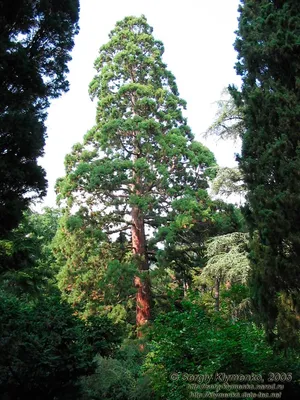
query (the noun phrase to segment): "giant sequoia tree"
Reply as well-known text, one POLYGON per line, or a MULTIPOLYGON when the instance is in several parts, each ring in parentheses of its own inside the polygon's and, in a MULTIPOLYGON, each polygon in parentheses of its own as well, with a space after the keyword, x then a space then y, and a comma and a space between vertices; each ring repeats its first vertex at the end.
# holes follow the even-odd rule
POLYGON ((300 286, 300 183, 299 175, 300 159, 299 133, 300 129, 300 2, 295 0, 243 0, 240 9, 239 27, 235 47, 239 54, 236 66, 237 73, 242 76, 243 82, 241 92, 231 89, 238 107, 243 106, 244 120, 246 130, 242 137, 243 141, 240 164, 248 190, 247 199, 246 216, 252 231, 252 288, 256 306, 262 315, 270 333, 275 333, 274 327, 277 322, 278 331, 297 326, 299 320, 300 304, 299 290, 300 286), (285 316, 279 316, 283 311, 285 316))
POLYGON ((37 159, 42 155, 45 142, 46 130, 44 123, 46 116, 46 109, 49 104, 49 99, 57 97, 69 87, 65 76, 68 71, 67 64, 71 58, 69 53, 74 44, 73 39, 78 30, 78 22, 79 0, 18 0, 14 1, 2 0, 0 4, 0 89, 1 93, 0 102, 0 173, 1 177, 0 198, 0 236, 17 226, 24 210, 32 198, 45 195, 46 185, 45 172, 37 163, 37 159))
POLYGON ((202 215, 206 209, 207 187, 207 177, 215 170, 207 168, 216 163, 211 152, 195 140, 183 114, 185 103, 179 96, 174 76, 167 69, 162 60, 164 49, 163 44, 152 37, 152 29, 147 23, 147 19, 143 16, 139 18, 128 17, 117 23, 115 28, 110 34, 108 43, 101 47, 99 56, 95 63, 97 74, 89 87, 92 98, 98 97, 96 124, 85 136, 83 144, 75 145, 71 154, 66 157, 66 177, 58 182, 57 187, 61 199, 68 198, 68 208, 77 205, 77 213, 100 227, 105 234, 108 241, 114 240, 113 234, 121 232, 127 234, 131 244, 130 250, 138 271, 134 280, 137 291, 136 305, 137 309, 136 319, 138 327, 142 325, 150 318, 150 307, 151 301, 149 276, 150 252, 153 260, 154 248, 151 248, 150 237, 154 237, 159 230, 161 240, 171 237, 171 228, 187 228, 195 223, 194 214, 202 215))

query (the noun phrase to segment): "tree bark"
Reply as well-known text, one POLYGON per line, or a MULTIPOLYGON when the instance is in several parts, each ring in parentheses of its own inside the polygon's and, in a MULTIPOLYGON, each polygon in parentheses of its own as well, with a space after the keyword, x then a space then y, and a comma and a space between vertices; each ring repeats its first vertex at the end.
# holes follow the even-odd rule
MULTIPOLYGON (((137 288, 136 301, 136 322, 137 328, 139 328, 149 321, 151 315, 150 310, 151 297, 149 273, 149 266, 145 236, 145 226, 143 216, 138 207, 133 207, 131 212, 132 218, 132 243, 133 253, 138 266, 139 276, 136 276, 134 280, 135 287, 137 288)), ((138 337, 142 336, 140 331, 138 329, 138 337)))
POLYGON ((219 312, 220 306, 220 281, 217 277, 215 280, 214 296, 215 300, 215 311, 219 312))
POLYGON ((225 284, 226 288, 226 290, 230 290, 232 285, 231 284, 231 283, 228 279, 225 284))
MULTIPOLYGON (((137 336, 142 338, 142 333, 139 328, 147 323, 150 319, 151 313, 150 314, 151 306, 151 295, 149 269, 149 263, 147 251, 147 247, 145 233, 145 226, 144 217, 138 206, 133 206, 131 211, 132 223, 132 244, 133 254, 138 267, 139 274, 134 279, 134 284, 137 290, 136 299, 136 318, 137 336)), ((135 162, 141 157, 139 142, 137 138, 137 132, 133 131, 133 149, 134 147, 133 158, 135 162)), ((133 179, 134 183, 131 188, 136 195, 141 195, 141 181, 140 176, 137 175, 135 170, 133 170, 133 179)), ((136 101, 134 94, 132 98, 133 115, 136 115, 135 107, 136 101)), ((131 77, 133 82, 135 82, 135 75, 133 71, 131 71, 131 77)), ((141 345, 141 350, 143 349, 143 345, 141 345)))
POLYGON ((186 297, 189 289, 189 283, 184 277, 183 282, 183 291, 184 297, 186 297))

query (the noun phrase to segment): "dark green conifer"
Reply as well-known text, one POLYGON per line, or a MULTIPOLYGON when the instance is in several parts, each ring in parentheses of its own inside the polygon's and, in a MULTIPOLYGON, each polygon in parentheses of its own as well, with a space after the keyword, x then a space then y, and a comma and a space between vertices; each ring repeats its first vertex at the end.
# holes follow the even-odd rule
POLYGON ((43 155, 46 133, 45 120, 50 98, 55 98, 68 89, 68 83, 65 76, 68 71, 67 63, 71 60, 70 51, 74 46, 73 37, 78 31, 78 22, 79 0, 1 0, 0 5, 0 154, 0 237, 16 227, 22 216, 23 211, 32 199, 45 195, 47 183, 44 170, 37 164, 37 159, 43 155))
POLYGON ((244 122, 246 130, 242 137, 242 151, 240 159, 240 165, 248 189, 246 211, 246 215, 251 231, 252 293, 255 305, 267 327, 271 337, 278 333, 283 336, 286 329, 299 327, 300 299, 299 293, 300 283, 300 145, 299 139, 300 125, 300 3, 296 0, 277 1, 273 0, 242 0, 239 8, 240 14, 235 48, 238 53, 237 72, 243 79, 241 91, 230 88, 238 107, 242 106, 244 122), (289 318, 281 318, 282 308, 288 312, 289 318))

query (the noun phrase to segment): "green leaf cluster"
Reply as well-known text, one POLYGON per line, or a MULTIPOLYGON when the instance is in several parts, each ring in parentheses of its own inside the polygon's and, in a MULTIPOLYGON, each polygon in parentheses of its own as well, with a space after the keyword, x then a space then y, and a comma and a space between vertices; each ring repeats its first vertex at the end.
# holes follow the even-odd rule
MULTIPOLYGON (((219 316, 208 316, 201 306, 185 301, 181 310, 174 311, 158 317, 149 331, 149 351, 143 366, 145 374, 150 377, 155 399, 182 400, 191 396, 187 385, 189 381, 184 378, 184 374, 195 375, 208 375, 222 372, 226 374, 261 374, 265 379, 269 372, 274 370, 291 371, 296 382, 299 377, 299 355, 294 353, 286 354, 282 352, 276 353, 267 342, 263 331, 250 322, 242 321, 233 323, 219 316), (172 380, 172 374, 178 374, 178 380, 172 380)), ((283 394, 283 398, 287 399, 297 395, 299 389, 295 389, 292 385, 286 384, 286 388, 283 394)))

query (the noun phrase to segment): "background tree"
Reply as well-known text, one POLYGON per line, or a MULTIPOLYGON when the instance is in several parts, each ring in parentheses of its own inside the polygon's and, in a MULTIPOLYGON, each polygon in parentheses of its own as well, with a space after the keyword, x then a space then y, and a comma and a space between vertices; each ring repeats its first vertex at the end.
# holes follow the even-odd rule
MULTIPOLYGON (((299 329, 300 297, 299 293, 300 283, 300 218, 299 214, 300 200, 300 182, 299 178, 300 156, 299 146, 300 108, 299 72, 300 68, 299 47, 300 33, 300 3, 293 0, 282 1, 258 0, 243 0, 239 8, 240 14, 235 48, 238 53, 238 61, 236 65, 237 74, 242 77, 243 83, 240 93, 236 88, 230 88, 237 107, 242 107, 245 130, 242 136, 242 151, 240 159, 240 165, 248 191, 245 213, 252 234, 251 247, 252 272, 251 285, 255 305, 272 338, 278 333, 283 339, 282 324, 276 326, 282 307, 281 301, 284 297, 285 306, 293 320, 294 332, 299 329)), ((299 337, 295 333, 295 340, 299 343, 299 337)))
MULTIPOLYGON (((232 141, 234 144, 239 143, 245 131, 245 126, 243 116, 243 108, 241 104, 237 105, 233 97, 228 88, 225 88, 222 93, 222 98, 216 102, 217 106, 217 110, 214 121, 204 134, 204 138, 212 137, 216 137, 219 139, 232 141)), ((214 180, 211 187, 212 191, 212 195, 218 195, 227 197, 227 198, 233 195, 240 195, 240 200, 246 194, 246 186, 243 180, 243 173, 239 167, 224 167, 218 169, 216 178, 214 180)))
POLYGON ((215 136, 220 139, 227 140, 231 140, 235 142, 240 140, 245 130, 243 115, 243 109, 241 104, 237 105, 228 88, 225 88, 222 92, 221 99, 216 102, 217 110, 214 121, 207 130, 204 135, 204 137, 215 136))
POLYGON ((233 168, 225 167, 218 170, 216 177, 213 181, 211 187, 213 195, 218 195, 228 197, 232 195, 236 195, 245 196, 246 190, 246 186, 243 180, 243 176, 241 170, 236 167, 233 168))
POLYGON ((219 312, 220 306, 220 295, 221 285, 225 284, 228 290, 232 284, 239 283, 245 285, 247 283, 250 270, 247 245, 248 239, 248 234, 240 232, 235 232, 224 235, 220 235, 209 239, 206 243, 206 252, 207 262, 200 274, 197 280, 201 283, 205 283, 209 286, 212 281, 212 285, 215 301, 215 310, 219 312))
POLYGON ((71 60, 70 51, 74 46, 73 37, 78 31, 79 0, 54 0, 50 1, 38 0, 18 0, 13 2, 6 0, 1 0, 0 5, 0 56, 1 60, 0 77, 0 171, 1 177, 0 200, 0 237, 16 226, 22 217, 22 213, 32 199, 45 196, 46 186, 45 172, 37 163, 38 157, 42 156, 45 142, 46 130, 44 123, 46 116, 46 110, 49 104, 49 99, 57 97, 69 87, 65 76, 68 71, 67 63, 71 60))
MULTIPOLYGON (((173 271, 174 276, 179 288, 182 290, 182 294, 186 295, 187 291, 191 286, 193 279, 193 275, 203 268, 206 262, 206 257, 205 253, 207 240, 212 237, 242 230, 244 223, 240 210, 231 204, 227 204, 220 200, 214 201, 207 196, 205 203, 205 208, 199 214, 193 213, 193 223, 182 230, 182 226, 173 226, 172 230, 168 229, 164 248, 158 251, 157 259, 158 261, 156 265, 160 268, 167 268, 173 271)), ((163 235, 166 230, 162 230, 163 235)))
POLYGON ((14 229, 7 235, 5 239, 0 240, 0 286, 6 290, 17 294, 39 295, 50 285, 55 281, 55 275, 57 271, 55 267, 56 261, 52 249, 52 241, 57 231, 60 214, 59 210, 47 208, 41 213, 36 213, 28 210, 24 213, 23 218, 18 227, 14 229))
POLYGON ((59 199, 67 198, 70 210, 73 205, 85 207, 87 213, 97 220, 99 228, 109 237, 116 232, 128 232, 130 236, 132 255, 138 270, 135 278, 137 314, 136 321, 138 326, 143 325, 150 317, 149 251, 149 236, 160 227, 167 229, 173 225, 184 227, 193 224, 193 212, 203 213, 206 198, 207 178, 213 175, 214 170, 207 168, 215 165, 214 157, 209 150, 196 141, 183 115, 185 102, 179 98, 174 76, 169 72, 161 59, 164 51, 163 44, 152 37, 152 28, 147 24, 146 17, 128 17, 117 23, 115 28, 110 34, 109 42, 101 47, 99 57, 95 63, 97 74, 90 86, 90 96, 99 98, 97 110, 96 125, 84 138, 84 143, 75 145, 71 154, 66 157, 66 177, 58 182, 59 199))

